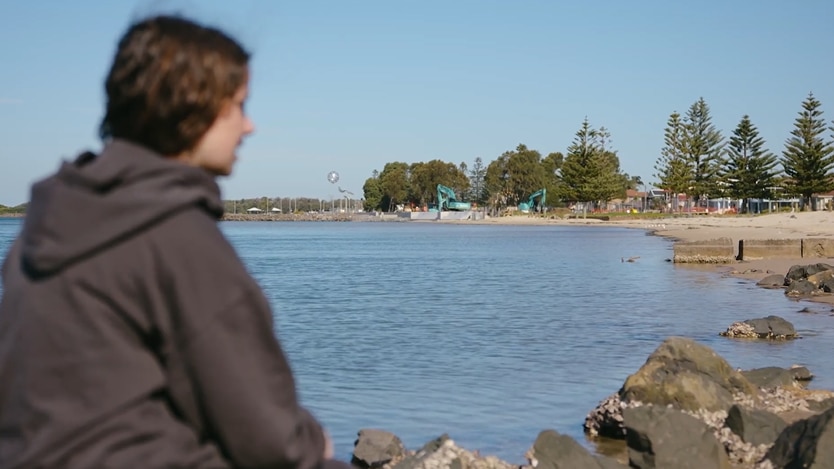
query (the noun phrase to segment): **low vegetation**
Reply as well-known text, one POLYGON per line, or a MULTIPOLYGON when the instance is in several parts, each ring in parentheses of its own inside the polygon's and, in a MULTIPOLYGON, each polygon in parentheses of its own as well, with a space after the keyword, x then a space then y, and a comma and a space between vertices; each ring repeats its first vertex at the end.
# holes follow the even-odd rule
POLYGON ((0 216, 14 216, 21 215, 25 214, 26 208, 28 204, 22 204, 12 207, 10 207, 0 204, 0 216))

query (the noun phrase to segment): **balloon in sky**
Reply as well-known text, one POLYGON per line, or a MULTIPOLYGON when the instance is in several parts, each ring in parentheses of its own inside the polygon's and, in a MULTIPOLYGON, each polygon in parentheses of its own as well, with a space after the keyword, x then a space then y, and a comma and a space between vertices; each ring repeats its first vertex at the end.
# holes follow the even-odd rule
POLYGON ((338 182, 339 180, 339 175, 336 171, 332 171, 328 173, 327 178, 329 182, 334 184, 338 182))

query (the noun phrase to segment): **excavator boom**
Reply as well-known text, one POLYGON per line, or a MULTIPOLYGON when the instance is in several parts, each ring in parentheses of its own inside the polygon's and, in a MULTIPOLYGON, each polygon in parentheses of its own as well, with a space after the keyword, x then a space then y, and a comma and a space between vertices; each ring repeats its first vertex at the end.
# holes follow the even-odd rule
POLYGON ((533 209, 536 211, 543 211, 546 201, 546 189, 544 188, 530 195, 527 201, 519 204, 518 209, 523 213, 529 213, 533 209), (535 204, 536 199, 540 199, 538 205, 535 204))
POLYGON ((438 210, 466 211, 471 209, 471 203, 467 202, 457 201, 453 190, 443 185, 439 184, 437 186, 437 196, 438 210))

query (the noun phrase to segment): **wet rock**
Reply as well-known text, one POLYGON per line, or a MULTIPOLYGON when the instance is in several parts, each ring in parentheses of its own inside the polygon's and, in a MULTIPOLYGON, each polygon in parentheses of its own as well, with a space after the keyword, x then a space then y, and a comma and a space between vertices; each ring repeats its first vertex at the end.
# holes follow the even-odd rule
POLYGON ((752 319, 739 322, 735 322, 728 327, 726 331, 720 333, 721 336, 736 338, 748 338, 771 339, 783 340, 796 338, 797 336, 794 326, 789 322, 778 316, 771 315, 764 318, 752 319))
POLYGON ((766 459, 772 462, 775 467, 780 468, 834 469, 834 407, 821 414, 794 423, 784 429, 766 455, 766 459))
POLYGON ((764 318, 748 320, 747 323, 752 325, 756 334, 761 338, 780 339, 792 338, 796 337, 796 332, 794 326, 786 320, 778 316, 771 315, 764 318))
POLYGON ((729 409, 725 424, 732 432, 740 437, 742 441, 756 445, 772 445, 783 430, 787 427, 787 423, 775 414, 764 410, 747 408, 739 405, 734 405, 729 409))
POLYGON ((790 267, 788 272, 785 277, 785 286, 789 285, 791 281, 800 280, 804 280, 818 273, 828 270, 834 270, 834 266, 824 263, 816 263, 818 264, 800 265, 795 265, 790 267))
POLYGON ((793 365, 788 369, 793 375, 795 380, 805 382, 809 381, 813 379, 813 375, 807 367, 799 365, 793 365))
POLYGON ((773 274, 774 275, 769 275, 757 282, 757 285, 767 288, 780 288, 784 286, 785 277, 783 275, 773 274))
POLYGON ((690 339, 679 337, 671 337, 663 342, 649 357, 644 365, 635 373, 628 377, 620 391, 620 400, 641 402, 646 404, 669 405, 679 409, 690 410, 727 410, 733 403, 733 393, 755 394, 755 389, 742 374, 735 370, 721 357, 711 349, 690 339))
POLYGON ((618 462, 606 457, 592 455, 583 447, 571 437, 560 434, 554 430, 545 430, 539 434, 533 446, 525 455, 532 466, 537 469, 626 469, 623 465, 618 462))
POLYGON ((791 370, 778 367, 766 367, 743 371, 742 374, 753 384, 761 388, 768 388, 784 386, 792 386, 796 385, 796 373, 791 370))
POLYGON ((785 295, 796 297, 805 296, 811 296, 820 292, 817 286, 805 279, 798 280, 791 280, 789 284, 785 288, 785 295))
POLYGON ((351 463, 360 468, 367 468, 376 469, 390 463, 394 464, 404 458, 406 454, 405 448, 401 440, 395 435, 386 431, 375 429, 363 429, 358 432, 358 438, 355 443, 351 463))
MULTIPOLYGON (((670 381, 680 384, 682 398, 672 399, 664 405, 654 405, 636 399, 637 393, 628 394, 626 385, 603 401, 586 416, 585 429, 590 436, 601 435, 618 438, 629 437, 625 415, 635 409, 650 407, 673 408, 704 423, 724 450, 731 464, 740 469, 779 469, 764 457, 772 446, 773 433, 768 434, 768 428, 774 428, 807 418, 834 406, 834 391, 810 390, 796 384, 813 378, 811 372, 803 366, 795 365, 789 368, 768 367, 749 371, 758 383, 753 384, 739 371, 736 378, 724 371, 724 365, 714 360, 704 360, 696 357, 709 354, 693 352, 671 337, 655 351, 636 375, 642 371, 644 380, 638 383, 647 387, 654 383, 657 389, 644 391, 643 396, 669 396, 670 381), (701 402, 686 396, 686 392, 703 393, 725 393, 730 388, 732 404, 726 408, 711 409, 704 407, 686 408, 679 405, 683 402, 701 402), (717 376, 717 381, 725 384, 702 387, 702 381, 690 380, 687 373, 698 373, 704 376, 717 376), (729 412, 734 405, 738 406, 731 418, 729 412), (783 421, 771 420, 772 415, 783 421), (669 378, 677 373, 678 378, 669 378), (657 362, 664 364, 657 368, 657 362)), ((708 347, 702 346, 712 353, 708 347)))
POLYGON ((689 469, 731 469, 730 463, 725 450, 705 423, 689 415, 671 408, 652 405, 625 409, 624 418, 630 466, 641 469, 664 468, 689 469))

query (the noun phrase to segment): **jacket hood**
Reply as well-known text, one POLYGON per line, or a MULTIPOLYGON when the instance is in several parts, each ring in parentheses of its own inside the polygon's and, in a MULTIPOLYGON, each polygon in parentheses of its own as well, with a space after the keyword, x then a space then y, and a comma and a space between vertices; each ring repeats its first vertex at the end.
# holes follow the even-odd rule
POLYGON ((223 209, 219 189, 213 175, 204 170, 165 158, 143 147, 121 140, 114 140, 106 145, 100 155, 85 153, 72 162, 63 162, 56 174, 34 184, 22 231, 22 253, 24 265, 30 274, 47 275, 63 268, 82 258, 137 235, 172 214, 188 207, 200 206, 216 218, 222 217, 223 209))

